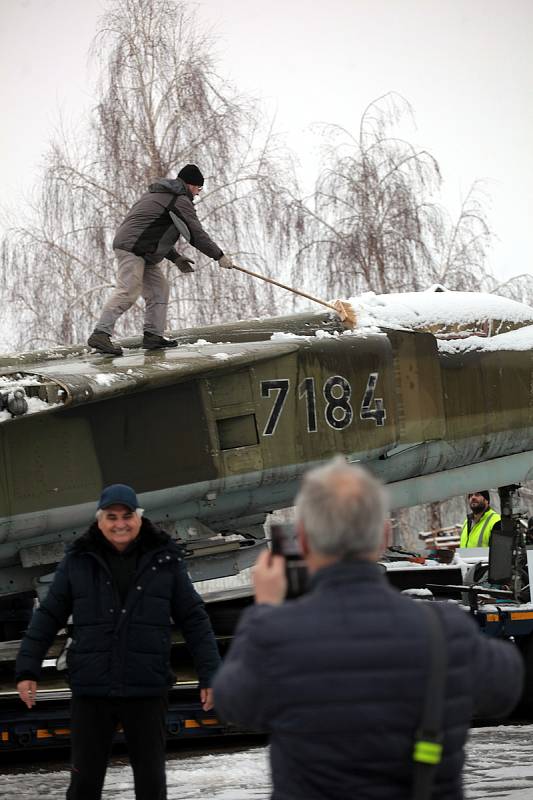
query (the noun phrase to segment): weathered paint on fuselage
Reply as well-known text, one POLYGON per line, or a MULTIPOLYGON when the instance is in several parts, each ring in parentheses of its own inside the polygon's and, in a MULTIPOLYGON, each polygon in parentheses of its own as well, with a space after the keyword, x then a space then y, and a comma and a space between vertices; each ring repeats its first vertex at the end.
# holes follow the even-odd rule
MULTIPOLYGON (((20 565, 21 552, 45 544, 62 543, 79 534, 92 518, 97 497, 103 485, 118 481, 134 485, 149 516, 164 521, 201 520, 215 530, 228 530, 242 518, 291 504, 301 473, 338 452, 366 463, 388 483, 395 484, 424 475, 438 476, 446 471, 533 450, 533 350, 440 354, 433 334, 392 329, 341 335, 342 330, 333 316, 317 314, 248 322, 181 332, 182 345, 174 350, 144 353, 133 339, 125 356, 116 360, 62 349, 60 359, 43 353, 0 364, 0 376, 22 371, 63 390, 64 402, 42 413, 28 414, 0 424, 0 565, 20 565), (270 338, 277 330, 300 335, 270 338)), ((436 487, 434 500, 445 495, 436 487)), ((0 594, 8 585, 0 579, 0 594)))

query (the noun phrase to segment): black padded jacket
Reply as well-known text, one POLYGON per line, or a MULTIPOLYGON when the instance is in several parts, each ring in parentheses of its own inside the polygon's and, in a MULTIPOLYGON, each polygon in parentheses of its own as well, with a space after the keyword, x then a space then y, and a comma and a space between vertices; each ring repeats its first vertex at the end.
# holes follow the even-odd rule
POLYGON ((95 524, 71 546, 57 569, 48 594, 34 614, 27 632, 21 643, 16 665, 17 680, 33 678, 38 681, 42 662, 55 636, 72 614, 72 641, 67 658, 68 676, 73 695, 82 696, 155 696, 167 693, 169 686, 172 619, 181 630, 193 657, 201 688, 210 686, 220 660, 214 635, 202 600, 194 588, 187 572, 180 547, 144 517, 139 537, 139 552, 137 568, 123 604, 102 550, 102 535, 95 524))
MULTIPOLYGON (((229 721, 270 733, 274 800, 410 800, 412 795, 414 739, 421 716, 430 655, 426 619, 418 603, 392 589, 375 564, 363 561, 331 565, 317 572, 309 594, 280 606, 256 605, 244 612, 229 652, 213 683, 216 711, 229 721)), ((444 721, 443 759, 436 773, 433 800, 459 800, 462 796, 461 772, 464 758, 463 749, 473 712, 493 717, 510 711, 520 696, 523 673, 522 659, 515 645, 481 634, 467 613, 450 604, 434 603, 442 618, 449 650, 444 721)))

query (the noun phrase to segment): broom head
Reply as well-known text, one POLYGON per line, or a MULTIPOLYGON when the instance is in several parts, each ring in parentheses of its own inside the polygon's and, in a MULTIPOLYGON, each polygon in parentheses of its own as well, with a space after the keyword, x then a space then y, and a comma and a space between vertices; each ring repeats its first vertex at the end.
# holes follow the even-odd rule
POLYGON ((341 299, 334 301, 333 306, 337 312, 344 327, 351 330, 355 327, 357 320, 355 311, 352 305, 346 301, 340 300, 341 299))

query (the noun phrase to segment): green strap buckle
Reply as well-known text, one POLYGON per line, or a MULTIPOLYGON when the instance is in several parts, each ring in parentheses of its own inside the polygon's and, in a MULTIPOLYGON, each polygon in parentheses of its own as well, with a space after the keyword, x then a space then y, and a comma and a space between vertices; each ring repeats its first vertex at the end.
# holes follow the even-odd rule
POLYGON ((442 745, 433 741, 419 740, 415 742, 413 754, 413 760, 416 762, 432 765, 436 765, 441 762, 442 752, 442 745))

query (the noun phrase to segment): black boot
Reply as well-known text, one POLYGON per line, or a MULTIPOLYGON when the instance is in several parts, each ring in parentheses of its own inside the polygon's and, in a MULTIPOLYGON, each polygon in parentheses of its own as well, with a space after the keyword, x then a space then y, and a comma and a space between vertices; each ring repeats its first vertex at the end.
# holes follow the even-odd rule
POLYGON ((146 349, 151 350, 176 347, 178 343, 177 340, 165 338, 165 337, 144 330, 143 343, 143 347, 146 349))
POLYGON ((122 348, 114 345, 110 339, 110 335, 102 331, 95 329, 89 338, 87 342, 89 346, 102 353, 117 356, 122 356, 123 354, 122 348))

